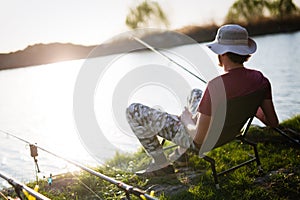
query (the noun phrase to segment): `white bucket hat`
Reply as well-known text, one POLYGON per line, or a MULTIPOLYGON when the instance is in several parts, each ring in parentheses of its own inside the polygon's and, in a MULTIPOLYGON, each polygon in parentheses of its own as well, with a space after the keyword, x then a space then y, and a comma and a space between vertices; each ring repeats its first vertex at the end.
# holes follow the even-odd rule
POLYGON ((251 54, 255 52, 257 47, 255 41, 248 37, 248 33, 246 29, 238 25, 232 24, 228 24, 230 25, 225 25, 219 28, 215 39, 214 42, 211 43, 207 45, 213 52, 219 55, 229 52, 235 53, 241 55, 247 55, 251 54))

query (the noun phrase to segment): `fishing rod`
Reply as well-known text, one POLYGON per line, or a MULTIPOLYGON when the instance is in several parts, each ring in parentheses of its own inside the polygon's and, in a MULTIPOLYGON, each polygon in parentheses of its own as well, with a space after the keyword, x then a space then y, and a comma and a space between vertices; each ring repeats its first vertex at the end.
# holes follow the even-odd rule
POLYGON ((144 191, 142 190, 132 186, 116 180, 103 174, 93 170, 79 163, 65 158, 61 156, 51 152, 39 146, 36 147, 54 156, 70 163, 80 168, 85 171, 89 172, 89 173, 98 177, 111 183, 115 185, 121 189, 125 190, 128 199, 130 199, 131 198, 127 195, 133 194, 136 196, 142 198, 140 199, 155 200, 157 199, 152 196, 153 195, 149 195, 144 191))
MULTIPOLYGON (((135 37, 136 36, 131 36, 133 39, 147 48, 157 54, 163 57, 169 61, 175 64, 201 81, 206 84, 207 82, 201 78, 197 75, 187 69, 183 66, 172 59, 163 53, 159 51, 149 44, 139 38, 135 37)), ((273 128, 273 130, 274 130, 294 143, 300 146, 300 144, 299 140, 297 140, 291 137, 282 130, 278 128, 273 128)), ((162 144, 166 141, 164 140, 163 139, 162 144)), ((165 148, 173 148, 173 146, 169 147, 165 148)))
POLYGON ((132 194, 138 197, 143 200, 157 200, 157 198, 153 197, 153 191, 149 194, 148 194, 144 191, 140 189, 127 184, 116 180, 103 174, 89 168, 79 163, 65 158, 46 149, 35 144, 30 143, 30 142, 12 134, 6 131, 0 130, 1 132, 20 140, 28 144, 33 145, 37 148, 45 152, 63 160, 75 166, 80 168, 85 171, 102 179, 115 185, 121 189, 125 191, 127 199, 130 199, 130 194, 132 194))
POLYGON ((149 44, 142 40, 134 36, 132 36, 133 39, 147 48, 157 54, 163 57, 168 60, 168 61, 173 63, 175 64, 187 72, 195 77, 201 81, 206 84, 207 82, 203 79, 201 78, 197 75, 186 68, 182 65, 177 62, 163 53, 159 51, 153 47, 149 44))
POLYGON ((295 139, 294 138, 290 136, 282 130, 278 128, 273 128, 274 130, 283 136, 287 138, 287 139, 300 146, 300 144, 299 140, 295 139))
POLYGON ((0 177, 4 179, 11 185, 15 188, 15 191, 20 199, 22 199, 21 195, 21 191, 25 190, 26 191, 32 196, 39 200, 50 200, 50 199, 41 194, 30 188, 24 184, 13 178, 0 171, 0 177))
MULTIPOLYGON (((153 47, 149 44, 139 38, 135 37, 136 36, 131 36, 134 40, 141 44, 150 50, 166 59, 170 62, 171 62, 178 66, 187 72, 191 75, 195 77, 199 80, 206 84, 208 83, 203 79, 201 78, 197 75, 186 68, 182 65, 177 62, 163 53, 159 51, 153 47)), ((166 150, 172 148, 173 148, 178 145, 174 145, 170 146, 163 149, 166 150)), ((161 145, 164 145, 165 141, 165 139, 163 139, 161 145)))
POLYGON ((8 199, 0 190, 0 196, 4 198, 5 200, 9 200, 8 199))

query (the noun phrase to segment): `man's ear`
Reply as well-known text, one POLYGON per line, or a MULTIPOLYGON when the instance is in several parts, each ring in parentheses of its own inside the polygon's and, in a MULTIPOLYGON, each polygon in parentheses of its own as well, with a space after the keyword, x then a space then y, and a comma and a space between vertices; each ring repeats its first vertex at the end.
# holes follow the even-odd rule
MULTIPOLYGON (((223 64, 222 64, 221 57, 222 55, 218 55, 218 61, 220 62, 218 64, 220 67, 223 67, 223 64)), ((223 54, 224 55, 224 54, 223 54)))

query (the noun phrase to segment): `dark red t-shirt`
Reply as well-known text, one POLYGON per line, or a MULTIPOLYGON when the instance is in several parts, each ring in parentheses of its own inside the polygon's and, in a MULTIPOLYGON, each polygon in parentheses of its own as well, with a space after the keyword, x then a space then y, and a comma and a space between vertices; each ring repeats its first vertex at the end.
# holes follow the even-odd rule
POLYGON ((226 73, 217 77, 210 81, 209 82, 200 103, 198 108, 198 112, 211 116, 212 111, 212 102, 216 103, 224 100, 246 95, 263 88, 267 88, 266 89, 265 99, 272 99, 271 86, 269 81, 261 72, 254 70, 242 67, 240 68, 233 69, 226 73))

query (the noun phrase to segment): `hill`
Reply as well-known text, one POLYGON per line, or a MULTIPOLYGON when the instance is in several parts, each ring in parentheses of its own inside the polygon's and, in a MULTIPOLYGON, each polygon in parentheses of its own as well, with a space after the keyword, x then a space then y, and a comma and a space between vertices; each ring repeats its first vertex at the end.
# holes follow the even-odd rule
MULTIPOLYGON (((45 64, 69 60, 84 59, 93 51, 93 56, 100 56, 124 52, 133 49, 141 49, 141 46, 127 38, 115 38, 107 43, 99 45, 89 46, 77 45, 69 43, 67 44, 60 43, 44 44, 36 44, 28 47, 23 50, 4 54, 0 54, 0 70, 4 69, 8 69, 45 64)), ((294 32, 300 30, 300 16, 296 16, 292 17, 284 18, 280 20, 270 19, 261 19, 260 21, 246 24, 240 24, 247 28, 250 36, 255 36, 269 34, 294 32)), ((173 31, 185 34, 200 43, 210 41, 214 39, 218 26, 216 25, 210 25, 208 26, 188 26, 173 31)), ((171 30, 166 32, 162 32, 156 33, 156 39, 150 39, 154 42, 156 47, 161 47, 165 48, 183 44, 187 41, 171 41, 165 40, 161 41, 158 37, 162 34, 172 34, 171 30)), ((143 39, 147 39, 148 36, 143 36, 143 39)))
POLYGON ((29 46, 23 50, 18 51, 6 54, 0 54, 0 69, 6 69, 22 67, 29 66, 45 64, 51 63, 68 60, 74 60, 83 58, 89 54, 93 47, 84 46, 71 44, 53 43, 51 44, 38 44, 31 46, 29 46))

